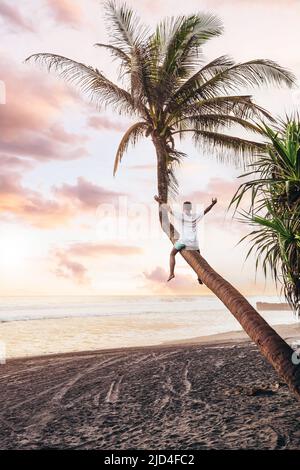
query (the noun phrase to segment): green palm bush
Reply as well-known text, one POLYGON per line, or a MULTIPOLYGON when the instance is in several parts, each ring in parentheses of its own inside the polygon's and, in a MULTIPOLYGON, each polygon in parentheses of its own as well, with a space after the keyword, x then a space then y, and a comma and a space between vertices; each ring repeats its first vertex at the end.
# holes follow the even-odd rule
POLYGON ((257 257, 256 268, 261 264, 265 275, 270 271, 276 283, 281 285, 286 298, 296 314, 300 317, 300 123, 299 116, 297 115, 280 122, 276 127, 272 128, 264 124, 260 127, 264 132, 269 141, 266 155, 260 157, 257 162, 251 165, 252 171, 241 176, 248 178, 251 174, 252 179, 242 184, 239 188, 231 202, 238 207, 247 193, 252 195, 249 210, 240 212, 243 221, 251 224, 255 229, 240 240, 250 240, 251 247, 248 252, 247 257, 254 251, 257 257))

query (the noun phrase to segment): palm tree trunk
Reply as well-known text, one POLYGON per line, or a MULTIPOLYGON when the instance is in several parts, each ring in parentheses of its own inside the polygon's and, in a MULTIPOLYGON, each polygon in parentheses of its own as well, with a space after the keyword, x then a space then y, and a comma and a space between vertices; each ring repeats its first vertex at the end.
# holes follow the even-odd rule
MULTIPOLYGON (((167 156, 168 156, 166 143, 164 139, 158 136, 157 133, 152 133, 152 139, 153 143, 156 149, 157 159, 157 174, 158 194, 162 202, 166 204, 168 200, 168 191, 167 168, 167 156)), ((169 220, 168 213, 162 210, 161 205, 159 209, 159 217, 162 228, 167 235, 172 241, 177 234, 174 227, 169 220)))
POLYGON ((278 374, 287 384, 298 400, 300 400, 300 367, 292 363, 292 358, 293 350, 259 314, 249 302, 243 297, 239 291, 217 273, 213 269, 198 252, 186 250, 181 250, 182 256, 198 275, 202 281, 223 303, 234 316, 251 339, 258 347, 261 353, 274 368, 278 374))
MULTIPOLYGON (((300 402, 300 365, 293 364, 292 359, 293 350, 259 314, 249 302, 243 297, 239 291, 217 273, 213 269, 197 251, 181 250, 180 253, 202 281, 223 303, 234 316, 251 339, 258 347, 261 353, 274 368, 280 377, 285 381, 289 388, 300 402)), ((163 140, 153 135, 152 139, 156 149, 157 157, 157 163, 158 193, 163 202, 167 203, 167 198, 168 194, 166 176, 166 150, 163 140)), ((175 231, 173 226, 169 223, 170 228, 166 228, 166 224, 162 224, 163 229, 173 243, 175 240, 175 231)), ((160 221, 162 222, 161 209, 160 211, 160 221)))
POLYGON ((164 203, 167 203, 168 194, 167 175, 167 157, 168 155, 166 146, 166 142, 155 133, 152 134, 152 140, 156 149, 157 157, 157 179, 158 189, 159 195, 164 203))

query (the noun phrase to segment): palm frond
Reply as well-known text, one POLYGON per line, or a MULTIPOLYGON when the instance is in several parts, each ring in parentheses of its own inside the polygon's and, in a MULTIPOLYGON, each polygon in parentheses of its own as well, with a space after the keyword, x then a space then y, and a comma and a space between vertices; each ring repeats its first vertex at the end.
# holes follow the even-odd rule
POLYGON ((182 163, 183 159, 187 157, 186 153, 176 150, 178 149, 168 147, 167 166, 167 181, 169 193, 170 198, 176 200, 179 190, 179 185, 178 180, 176 176, 176 170, 182 163))
POLYGON ((54 71, 58 73, 60 77, 71 84, 78 86, 82 92, 86 93, 92 101, 99 107, 103 106, 105 107, 110 106, 112 109, 120 114, 134 115, 138 113, 143 116, 147 116, 147 111, 142 103, 135 103, 130 94, 124 89, 107 79, 99 70, 59 55, 48 53, 35 54, 27 58, 26 62, 34 60, 36 62, 47 67, 48 71, 54 71))
POLYGON ((126 3, 119 4, 113 0, 109 0, 104 3, 107 27, 107 31, 112 45, 124 51, 125 53, 130 54, 133 48, 143 43, 149 34, 149 28, 143 24, 142 24, 140 19, 126 3))
POLYGON ((199 117, 205 114, 228 114, 232 113, 236 117, 244 119, 259 118, 263 118, 272 119, 269 113, 263 108, 254 103, 250 95, 220 95, 210 98, 198 99, 195 101, 188 103, 182 103, 174 106, 173 110, 169 110, 170 114, 170 122, 173 118, 173 116, 182 116, 186 117, 192 115, 199 115, 199 117))
POLYGON ((201 48, 206 41, 221 34, 222 30, 222 26, 220 21, 216 16, 202 13, 185 16, 168 18, 160 23, 152 40, 156 47, 156 62, 159 67, 160 75, 157 86, 160 92, 162 102, 164 102, 174 88, 178 87, 182 81, 188 78, 198 63, 201 56, 201 48))
POLYGON ((104 48, 108 50, 113 58, 119 60, 120 62, 120 75, 119 73, 120 78, 122 77, 123 73, 126 74, 130 74, 131 57, 127 54, 121 49, 115 46, 109 44, 97 43, 93 45, 96 47, 103 48, 104 48))
POLYGON ((151 103, 153 90, 151 90, 151 71, 150 67, 151 61, 151 49, 149 46, 149 36, 150 32, 149 27, 141 23, 140 19, 126 3, 119 5, 113 0, 110 0, 105 3, 106 15, 109 27, 108 32, 112 45, 125 54, 130 57, 130 61, 126 68, 127 74, 130 79, 130 83, 131 95, 135 103, 142 102, 144 105, 146 101, 151 103))
POLYGON ((289 87, 295 86, 296 79, 294 74, 273 61, 265 59, 256 59, 246 62, 236 64, 224 70, 217 74, 201 86, 199 91, 205 96, 211 96, 211 93, 215 94, 218 91, 226 91, 239 89, 245 87, 258 87, 262 85, 271 85, 280 86, 285 85, 289 87))
POLYGON ((291 87, 295 84, 296 80, 294 74, 277 64, 276 62, 264 59, 258 59, 242 63, 235 64, 231 58, 223 55, 210 65, 201 70, 188 80, 177 92, 174 96, 174 101, 189 103, 198 99, 209 98, 213 97, 221 93, 230 93, 242 88, 257 87, 264 85, 273 85, 277 86, 284 85, 291 87))
POLYGON ((138 122, 131 126, 126 132, 122 138, 116 153, 113 172, 114 177, 116 173, 123 156, 128 148, 129 144, 135 145, 139 139, 144 135, 148 127, 147 123, 143 122, 138 122))
POLYGON ((201 86, 214 77, 222 72, 226 70, 234 65, 234 61, 229 57, 224 55, 217 58, 210 62, 204 66, 183 83, 170 98, 167 109, 172 109, 175 103, 180 103, 185 102, 190 99, 194 92, 200 89, 201 86))
POLYGON ((164 61, 162 65, 162 72, 167 74, 171 73, 177 75, 184 72, 184 66, 193 67, 198 61, 199 48, 210 39, 221 34, 223 30, 221 21, 214 15, 201 13, 187 16, 182 16, 167 22, 163 22, 159 27, 165 31, 163 35, 166 39, 165 44, 166 48, 164 61), (183 69, 179 69, 181 65, 183 69))
POLYGON ((205 150, 212 153, 220 162, 229 162, 233 164, 237 167, 244 167, 261 153, 265 151, 266 147, 263 143, 251 141, 246 139, 236 137, 215 132, 195 129, 186 129, 180 132, 181 136, 185 133, 191 133, 194 140, 195 144, 200 146, 202 150, 205 150))
POLYGON ((265 136, 263 130, 258 126, 256 124, 236 116, 216 113, 216 114, 191 115, 185 118, 180 119, 178 122, 173 124, 174 128, 179 122, 186 128, 192 128, 196 129, 200 131, 203 130, 214 131, 214 132, 230 128, 234 125, 239 126, 244 129, 253 133, 265 136))

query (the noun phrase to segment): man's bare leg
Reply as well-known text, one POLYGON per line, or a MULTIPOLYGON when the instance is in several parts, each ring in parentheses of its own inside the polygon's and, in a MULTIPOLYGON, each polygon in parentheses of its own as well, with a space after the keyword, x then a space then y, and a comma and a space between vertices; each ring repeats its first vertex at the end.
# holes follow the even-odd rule
POLYGON ((169 279, 168 277, 167 282, 174 278, 175 276, 174 272, 175 266, 175 257, 179 250, 178 250, 175 248, 173 248, 170 254, 170 270, 169 279))

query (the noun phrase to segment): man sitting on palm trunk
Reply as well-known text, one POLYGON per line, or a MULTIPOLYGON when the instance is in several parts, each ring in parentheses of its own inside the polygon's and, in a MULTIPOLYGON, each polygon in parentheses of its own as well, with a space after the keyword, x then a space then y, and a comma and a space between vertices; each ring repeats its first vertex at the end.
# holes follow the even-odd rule
MULTIPOLYGON (((175 277, 174 268, 175 270, 175 257, 178 252, 183 249, 198 251, 200 254, 197 232, 197 223, 203 218, 205 214, 209 212, 213 206, 217 203, 217 199, 213 198, 211 204, 203 211, 196 213, 192 213, 192 203, 186 200, 183 204, 183 208, 182 212, 175 212, 169 205, 165 205, 166 210, 176 218, 180 223, 180 238, 176 241, 170 254, 170 273, 167 281, 169 281, 175 277)), ((162 203, 161 199, 157 196, 153 197, 158 203, 162 203)), ((198 283, 203 284, 200 278, 198 278, 198 283)))

